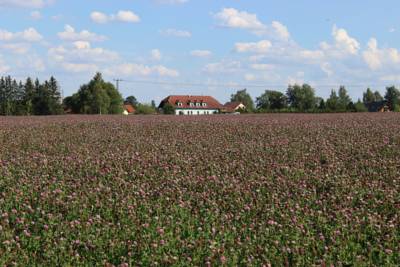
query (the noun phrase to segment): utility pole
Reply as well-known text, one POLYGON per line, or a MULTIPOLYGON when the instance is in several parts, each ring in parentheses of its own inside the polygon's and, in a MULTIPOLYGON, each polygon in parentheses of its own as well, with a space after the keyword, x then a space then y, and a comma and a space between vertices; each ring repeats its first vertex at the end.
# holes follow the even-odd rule
POLYGON ((119 92, 119 83, 125 80, 119 79, 114 79, 114 80, 116 83, 116 88, 119 92))

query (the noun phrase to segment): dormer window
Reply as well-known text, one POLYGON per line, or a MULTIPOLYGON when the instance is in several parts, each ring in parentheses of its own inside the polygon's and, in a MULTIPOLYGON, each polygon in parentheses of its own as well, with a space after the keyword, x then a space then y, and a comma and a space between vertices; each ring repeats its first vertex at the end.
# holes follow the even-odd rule
POLYGON ((193 102, 189 102, 189 106, 192 107, 194 106, 194 103, 193 102))
POLYGON ((202 105, 204 107, 208 106, 207 105, 207 103, 203 102, 202 105))
POLYGON ((179 108, 180 107, 184 104, 182 102, 178 101, 177 100, 176 104, 179 108))
POLYGON ((201 104, 202 103, 197 102, 196 105, 197 106, 199 107, 201 104))

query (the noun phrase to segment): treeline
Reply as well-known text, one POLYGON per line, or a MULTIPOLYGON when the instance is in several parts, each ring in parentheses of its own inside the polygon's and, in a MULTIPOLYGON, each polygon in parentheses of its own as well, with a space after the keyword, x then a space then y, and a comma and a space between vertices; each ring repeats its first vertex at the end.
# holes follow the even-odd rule
POLYGON ((317 113, 340 112, 356 112, 379 111, 374 109, 386 109, 392 111, 400 111, 400 91, 393 86, 387 87, 384 97, 377 91, 373 92, 369 87, 363 94, 363 97, 356 102, 353 102, 344 86, 341 86, 337 91, 333 89, 329 98, 325 100, 315 95, 315 90, 307 83, 302 85, 290 85, 285 94, 279 91, 273 90, 267 90, 253 101, 252 97, 248 94, 246 89, 240 90, 231 96, 231 101, 242 102, 247 108, 245 112, 312 112, 317 113))
POLYGON ((34 82, 31 78, 27 78, 25 82, 20 81, 18 82, 9 76, 0 78, 0 115, 57 115, 63 113, 63 107, 61 101, 61 96, 59 86, 57 80, 53 77, 41 83, 37 78, 34 82))

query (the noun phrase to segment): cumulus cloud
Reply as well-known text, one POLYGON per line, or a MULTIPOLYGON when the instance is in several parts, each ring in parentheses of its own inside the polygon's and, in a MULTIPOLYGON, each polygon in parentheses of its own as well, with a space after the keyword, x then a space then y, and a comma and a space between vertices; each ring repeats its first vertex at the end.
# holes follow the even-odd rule
POLYGON ((140 64, 130 63, 124 63, 118 65, 111 68, 107 68, 105 69, 105 73, 109 75, 117 75, 132 76, 130 75, 137 76, 150 76, 152 75, 164 77, 177 77, 179 76, 179 72, 177 70, 171 69, 161 65, 153 66, 149 66, 140 64))
POLYGON ((103 63, 109 63, 115 61, 119 59, 118 53, 98 47, 92 48, 90 43, 86 41, 76 41, 69 47, 62 46, 54 47, 50 48, 48 52, 49 56, 53 61, 65 64, 91 64, 100 62, 103 63))
POLYGON ((253 53, 267 53, 272 46, 272 44, 270 41, 266 40, 263 40, 258 42, 240 43, 236 43, 235 46, 235 50, 240 53, 248 52, 253 53))
POLYGON ((363 58, 366 63, 371 70, 381 69, 385 64, 392 67, 400 62, 400 54, 398 50, 394 48, 384 48, 380 49, 378 46, 378 42, 375 38, 371 38, 367 45, 367 49, 363 53, 363 58))
POLYGON ((160 51, 161 50, 155 49, 154 48, 151 52, 151 56, 152 60, 159 61, 162 59, 162 55, 160 51))
POLYGON ((185 30, 181 30, 175 29, 169 28, 171 29, 168 29, 160 31, 161 35, 169 37, 189 38, 192 36, 191 32, 185 30))
POLYGON ((238 61, 222 60, 224 61, 207 64, 204 68, 203 71, 211 74, 228 73, 233 73, 237 72, 241 69, 242 65, 243 64, 239 61, 238 61))
POLYGON ((90 18, 95 22, 101 24, 103 24, 114 21, 124 22, 131 23, 136 23, 140 22, 140 17, 132 11, 126 10, 121 10, 114 14, 108 15, 98 11, 95 11, 90 14, 90 18))
POLYGON ((31 47, 29 43, 6 43, 1 45, 0 44, 0 49, 3 49, 15 54, 25 54, 29 51, 31 47))
POLYGON ((31 42, 37 42, 42 40, 43 36, 39 33, 38 34, 37 30, 31 27, 21 32, 15 32, 17 33, 10 32, 6 30, 0 29, 0 41, 15 41, 15 40, 31 42))
POLYGON ((191 55, 195 57, 208 57, 212 55, 212 52, 208 50, 194 50, 190 52, 191 55))
POLYGON ((41 8, 50 3, 54 1, 46 0, 0 0, 0 7, 12 7, 31 8, 41 8))
POLYGON ((290 37, 290 33, 285 25, 278 21, 273 21, 269 26, 261 22, 256 14, 249 13, 245 11, 241 11, 234 8, 224 8, 214 16, 219 22, 219 26, 224 27, 241 29, 248 30, 253 33, 259 35, 266 35, 272 38, 281 40, 285 41, 289 41, 290 37))
POLYGON ((73 27, 69 25, 65 25, 64 30, 63 32, 58 32, 58 36, 61 40, 68 41, 88 41, 92 42, 97 41, 103 41, 107 39, 105 36, 92 33, 86 30, 84 30, 80 32, 76 32, 74 28, 73 27))
POLYGON ((332 35, 334 39, 334 44, 329 44, 326 42, 322 42, 320 46, 325 53, 335 57, 344 57, 348 55, 356 55, 360 49, 360 45, 358 41, 354 38, 349 35, 345 29, 339 28, 335 25, 332 30, 332 35))

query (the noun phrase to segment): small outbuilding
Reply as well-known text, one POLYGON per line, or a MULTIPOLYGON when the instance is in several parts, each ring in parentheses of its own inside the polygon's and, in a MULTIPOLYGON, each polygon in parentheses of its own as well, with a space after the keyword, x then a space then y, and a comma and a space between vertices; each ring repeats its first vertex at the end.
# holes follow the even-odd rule
POLYGON ((130 104, 125 104, 123 108, 124 109, 123 113, 124 115, 128 115, 135 114, 136 111, 134 107, 130 104))

